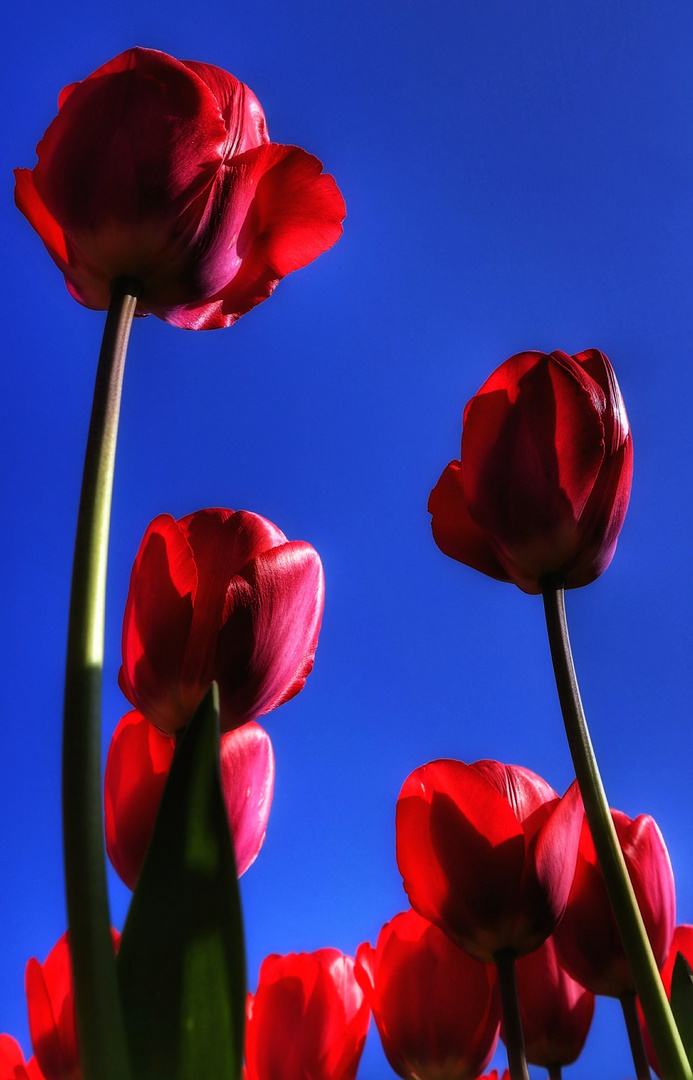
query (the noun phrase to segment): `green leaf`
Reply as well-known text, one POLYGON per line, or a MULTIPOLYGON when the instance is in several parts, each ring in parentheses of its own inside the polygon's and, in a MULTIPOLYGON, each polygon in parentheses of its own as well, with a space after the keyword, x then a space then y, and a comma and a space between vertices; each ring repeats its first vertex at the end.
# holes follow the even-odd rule
POLYGON ((689 1061, 693 1067, 693 972, 682 952, 678 952, 673 970, 671 992, 671 1007, 689 1061))
POLYGON ((239 1080, 242 1064, 245 1005, 245 965, 242 920, 234 854, 222 794, 219 760, 219 717, 218 690, 215 683, 206 696, 179 742, 165 787, 155 827, 132 901, 118 952, 118 973, 125 1022, 135 1080, 239 1080))

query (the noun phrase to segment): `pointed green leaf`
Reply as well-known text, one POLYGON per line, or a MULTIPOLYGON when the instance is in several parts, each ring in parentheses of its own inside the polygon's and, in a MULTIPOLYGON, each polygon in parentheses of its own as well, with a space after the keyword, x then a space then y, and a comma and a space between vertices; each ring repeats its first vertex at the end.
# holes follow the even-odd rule
POLYGON ((693 1066, 693 973, 684 955, 679 951, 674 965, 671 990, 671 1007, 689 1061, 693 1066))
POLYGON ((148 850, 131 904, 118 953, 118 973, 126 1028, 135 1080, 238 1080, 242 1064, 245 1000, 245 969, 243 931, 234 853, 223 800, 220 775, 218 691, 215 684, 203 701, 177 747, 148 850))

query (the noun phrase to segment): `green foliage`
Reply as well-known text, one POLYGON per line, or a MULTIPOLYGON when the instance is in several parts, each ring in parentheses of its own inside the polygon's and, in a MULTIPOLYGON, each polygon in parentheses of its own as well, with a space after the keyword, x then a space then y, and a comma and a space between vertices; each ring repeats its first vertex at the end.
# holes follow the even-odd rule
POLYGON ((215 684, 206 696, 178 744, 147 854, 132 901, 118 953, 118 975, 134 1080, 239 1080, 242 1064, 245 1000, 245 960, 241 910, 233 847, 222 795, 219 759, 219 718, 218 691, 215 684))

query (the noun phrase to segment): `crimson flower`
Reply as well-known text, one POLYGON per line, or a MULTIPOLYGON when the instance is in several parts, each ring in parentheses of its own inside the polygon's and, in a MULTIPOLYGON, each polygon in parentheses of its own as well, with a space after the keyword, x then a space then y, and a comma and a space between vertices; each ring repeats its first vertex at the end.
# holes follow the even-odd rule
POLYGON ((517 960, 515 969, 527 1062, 547 1068, 569 1065, 577 1059, 582 1050, 590 1028, 594 1010, 594 995, 574 980, 561 966, 552 935, 538 949, 517 960))
MULTIPOLYGON (((555 934, 555 942, 561 962, 570 974, 593 993, 618 997, 636 990, 625 956, 606 890, 589 829, 585 820, 581 834, 575 874, 564 917, 555 934)), ((620 811, 611 810, 612 816, 638 904, 657 964, 661 967, 667 956, 675 926, 675 883, 668 853, 657 823, 647 814, 632 820, 620 811)))
POLYGON ((282 1080, 354 1080, 369 1025, 370 1008, 355 978, 353 959, 332 948, 325 948, 312 953, 267 956, 261 965, 256 995, 248 995, 245 1051, 246 1059, 246 1080, 273 1080, 281 1075, 282 1080))
POLYGON ((339 239, 346 206, 332 176, 323 174, 321 162, 300 148, 270 143, 263 111, 251 89, 222 69, 203 63, 177 60, 161 52, 133 47, 105 64, 83 81, 66 86, 59 97, 59 112, 37 147, 38 163, 32 170, 16 169, 16 201, 64 275, 69 292, 88 308, 107 309, 113 280, 124 276, 137 279, 142 287, 137 312, 154 314, 172 324, 193 330, 227 326, 270 295, 280 278, 312 261, 339 239))
MULTIPOLYGON (((108 753, 105 776, 105 821, 107 850, 112 864, 125 884, 134 889, 151 835, 175 749, 175 739, 158 731, 138 711, 132 711, 121 720, 114 733, 108 753)), ((239 878, 255 860, 264 841, 271 806, 274 780, 274 756, 269 735, 256 722, 251 722, 222 735, 220 749, 223 794, 230 828, 234 843, 237 870, 239 878)))
POLYGON ((120 687, 132 705, 164 733, 173 734, 188 723, 213 680, 219 684, 222 731, 228 731, 270 711, 300 692, 313 665, 324 601, 324 580, 321 560, 309 543, 289 541, 275 525, 258 515, 244 511, 207 508, 176 521, 168 515, 161 515, 148 526, 133 567, 123 623, 120 687))
POLYGON ((632 443, 626 411, 613 369, 605 355, 594 349, 571 356, 559 351, 547 355, 537 352, 519 353, 500 365, 464 409, 461 461, 450 462, 428 500, 434 539, 443 553, 499 580, 513 582, 527 593, 540 593, 546 575, 561 577, 566 589, 585 585, 600 576, 612 559, 629 500, 632 472, 632 443))
POLYGON ((45 1080, 34 1057, 30 1058, 29 1062, 25 1062, 21 1048, 15 1038, 3 1033, 0 1037, 0 1080, 45 1080))
POLYGON ((387 1059, 396 1073, 407 1080, 475 1080, 489 1063, 496 1047, 500 1023, 500 1002, 496 987, 495 969, 474 959, 453 943, 436 927, 411 910, 397 915, 381 929, 375 950, 365 942, 356 953, 356 976, 370 1004, 387 1059))
MULTIPOLYGON (((42 965, 34 957, 28 961, 25 974, 25 985, 28 1008, 30 1036, 37 1064, 46 1080, 81 1080, 81 1074, 75 1018, 74 994, 68 934, 66 932, 58 941, 42 965)), ((120 934, 112 929, 114 948, 118 945, 120 934)), ((38 1072, 35 1076, 30 1074, 29 1080, 41 1080, 38 1072)))
POLYGON ((399 796, 396 813, 397 861, 410 903, 418 913, 444 931, 457 944, 481 961, 491 963, 499 950, 511 949, 518 956, 536 949, 554 929, 565 909, 574 871, 584 808, 575 782, 561 799, 545 781, 526 768, 484 760, 470 766, 453 760, 438 760, 418 768, 406 779, 399 796))

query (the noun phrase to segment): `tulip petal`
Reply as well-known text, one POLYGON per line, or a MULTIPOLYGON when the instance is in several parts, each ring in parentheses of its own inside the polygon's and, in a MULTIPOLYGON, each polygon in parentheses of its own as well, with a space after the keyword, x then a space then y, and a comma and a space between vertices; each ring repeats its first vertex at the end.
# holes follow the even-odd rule
POLYGON ((258 100, 249 87, 224 70, 216 66, 199 62, 186 60, 183 64, 202 79, 215 97, 226 126, 226 139, 222 152, 222 159, 245 152, 270 141, 264 113, 258 100))
POLYGON ((497 950, 508 945, 517 914, 525 855, 525 832, 509 804, 483 775, 460 761, 440 760, 416 769, 405 782, 399 796, 396 814, 397 862, 410 903, 419 914, 441 928, 450 938, 480 960, 489 963, 497 950))
POLYGON ((262 715, 293 697, 301 690, 312 667, 321 622, 324 597, 324 576, 319 556, 309 544, 296 541, 283 544, 256 556, 229 584, 223 623, 217 639, 213 676, 219 683, 222 706, 222 729, 227 730, 262 715))
POLYGON ((168 515, 159 515, 147 529, 134 564, 123 624, 122 647, 123 663, 120 670, 119 683, 127 699, 163 731, 171 733, 188 721, 190 713, 185 714, 181 702, 179 679, 193 614, 193 602, 197 584, 197 574, 191 548, 178 524, 168 515))
POLYGON ((507 765, 491 759, 485 759, 473 763, 471 767, 485 777, 508 802, 518 820, 522 823, 528 818, 541 806, 558 798, 557 794, 553 788, 537 774, 521 766, 507 765))
POLYGON ((271 740, 262 727, 254 722, 250 722, 221 736, 220 750, 223 796, 234 844, 237 872, 239 878, 254 862, 264 841, 272 802, 275 766, 271 740))
POLYGON ((217 178, 215 188, 199 231, 198 273, 205 275, 208 284, 225 273, 227 283, 205 303, 153 309, 155 314, 178 326, 190 329, 209 329, 230 325, 243 314, 269 296, 281 278, 304 266, 339 240, 346 211, 343 199, 332 176, 323 173, 321 161, 297 147, 269 144, 229 160, 217 178), (220 224, 213 230, 207 226, 212 217, 220 224))
POLYGON ((432 515, 431 526, 434 540, 443 553, 487 575, 503 581, 511 580, 495 553, 485 532, 476 523, 469 513, 465 497, 463 469, 461 461, 452 461, 445 469, 429 497, 428 510, 432 515))

